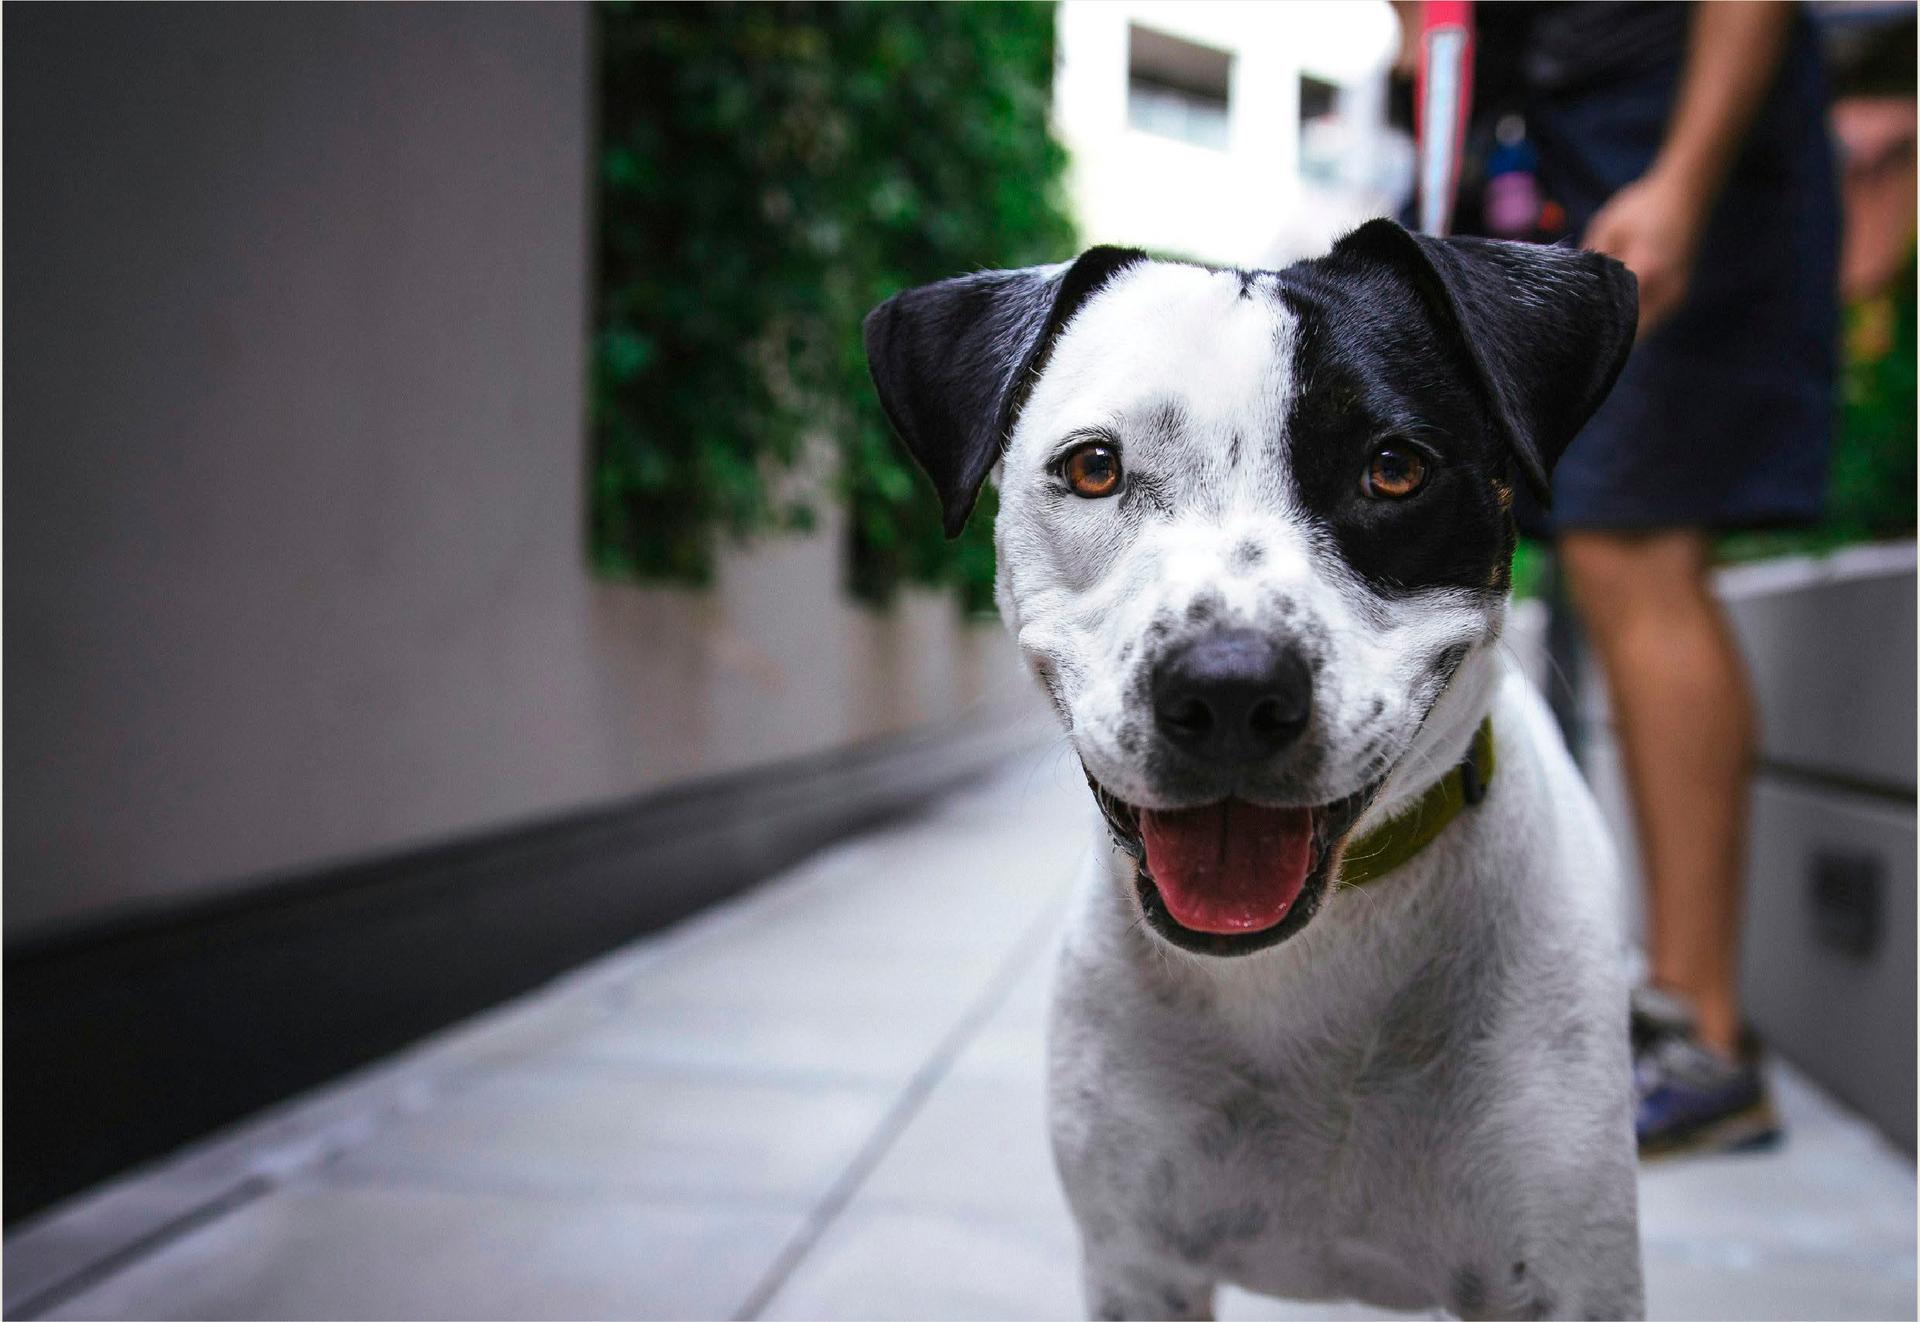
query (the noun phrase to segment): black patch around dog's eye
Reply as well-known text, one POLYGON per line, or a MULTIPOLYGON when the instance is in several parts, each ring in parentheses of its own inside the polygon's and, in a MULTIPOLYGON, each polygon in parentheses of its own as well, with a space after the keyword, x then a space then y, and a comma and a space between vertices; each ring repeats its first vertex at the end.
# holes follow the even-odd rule
POLYGON ((1284 297, 1295 318, 1293 378, 1301 384, 1291 399, 1286 425, 1290 466, 1305 507, 1328 529, 1344 559, 1384 597, 1445 586, 1504 592, 1504 564, 1511 555, 1511 518, 1497 496, 1508 462, 1462 364, 1415 295, 1398 281, 1361 275, 1332 276, 1310 264, 1285 274, 1284 297), (1381 451, 1395 452, 1375 473, 1381 451))
POLYGON ((1388 442, 1373 448, 1362 476, 1362 489, 1368 495, 1377 499, 1406 499, 1416 495, 1425 484, 1429 466, 1427 456, 1415 446, 1405 442, 1388 442))

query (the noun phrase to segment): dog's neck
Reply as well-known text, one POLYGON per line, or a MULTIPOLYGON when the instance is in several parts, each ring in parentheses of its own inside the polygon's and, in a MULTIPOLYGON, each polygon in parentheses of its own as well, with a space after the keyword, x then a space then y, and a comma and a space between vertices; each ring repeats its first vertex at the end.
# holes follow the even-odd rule
POLYGON ((1413 741, 1354 830, 1356 835, 1363 834, 1413 807, 1434 783, 1448 774, 1468 755, 1474 734, 1488 715, 1503 669, 1497 637, 1475 647, 1461 663, 1413 741))

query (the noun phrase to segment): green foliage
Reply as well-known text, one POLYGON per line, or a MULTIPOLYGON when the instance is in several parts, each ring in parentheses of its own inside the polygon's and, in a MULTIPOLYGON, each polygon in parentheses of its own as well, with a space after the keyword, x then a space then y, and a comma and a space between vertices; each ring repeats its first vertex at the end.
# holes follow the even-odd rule
POLYGON ((1517 600, 1541 596, 1546 590, 1546 577, 1550 569, 1550 551, 1542 543, 1522 537, 1516 545, 1511 569, 1511 594, 1517 600))
POLYGON ((838 466, 834 491, 848 503, 851 586, 867 599, 883 600, 901 580, 953 584, 972 607, 991 600, 991 500, 957 543, 943 541, 934 497, 890 432, 869 384, 858 326, 868 308, 902 287, 975 269, 1059 260, 1072 252, 1073 234, 1058 198, 1065 156, 1047 132, 1054 46, 1051 4, 801 3, 610 4, 600 8, 600 262, 592 393, 594 449, 591 540, 595 563, 611 573, 695 583, 710 576, 717 536, 809 525, 812 498, 779 477, 826 441, 838 466))
POLYGON ((1828 523, 1847 536, 1865 538, 1912 535, 1915 525, 1916 445, 1916 336, 1915 269, 1911 255, 1905 270, 1886 295, 1848 309, 1850 354, 1843 375, 1842 404, 1830 477, 1828 523))

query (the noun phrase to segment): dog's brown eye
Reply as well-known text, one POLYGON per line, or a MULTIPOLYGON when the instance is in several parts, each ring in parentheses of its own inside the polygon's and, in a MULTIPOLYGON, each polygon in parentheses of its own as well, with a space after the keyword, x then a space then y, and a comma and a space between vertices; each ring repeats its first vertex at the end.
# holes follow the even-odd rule
POLYGON ((1119 487, 1121 475, 1120 459, 1117 450, 1109 445, 1097 442, 1084 444, 1070 452, 1066 458, 1063 469, 1069 487, 1075 494, 1087 499, 1099 499, 1114 494, 1119 487))
POLYGON ((1361 485, 1368 496, 1385 499, 1402 499, 1412 495, 1423 486, 1427 475, 1427 464, 1420 452, 1408 446, 1388 445, 1376 449, 1371 457, 1361 485))

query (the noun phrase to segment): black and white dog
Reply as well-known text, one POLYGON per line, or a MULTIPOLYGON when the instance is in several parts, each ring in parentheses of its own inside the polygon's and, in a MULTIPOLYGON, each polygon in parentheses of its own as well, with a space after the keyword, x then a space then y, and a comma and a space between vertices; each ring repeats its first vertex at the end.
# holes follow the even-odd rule
POLYGON ((1610 388, 1631 346, 1637 306, 1632 276, 1609 258, 1570 249, 1421 237, 1375 220, 1320 257, 1273 273, 1206 269, 1098 247, 1069 265, 972 275, 902 292, 867 317, 866 346, 881 402, 960 529, 990 472, 999 471, 998 604, 1081 758, 1105 823, 1063 948, 1049 1045, 1054 1154, 1081 1232, 1087 1308, 1101 1318, 1208 1317, 1219 1281, 1273 1294, 1482 1316, 1624 1318, 1643 1310, 1624 986, 1613 909, 1612 854, 1597 812, 1540 700, 1498 647, 1507 606, 1516 480, 1544 497, 1553 463, 1610 388))

